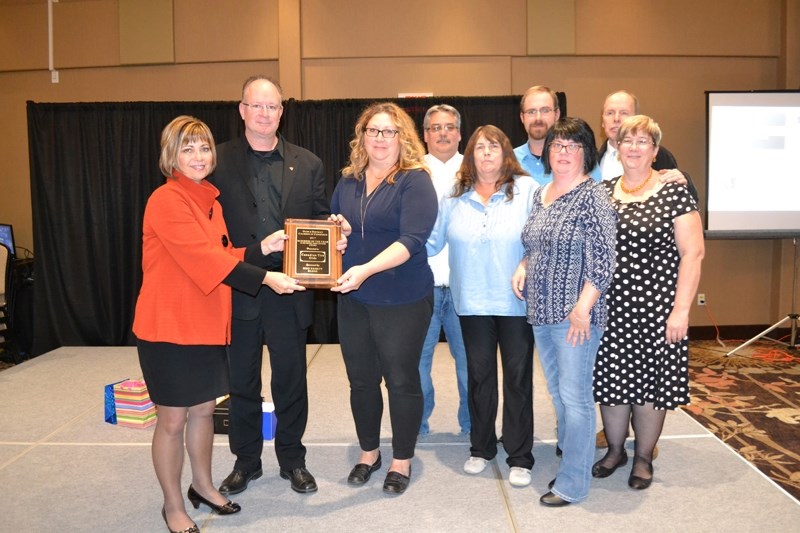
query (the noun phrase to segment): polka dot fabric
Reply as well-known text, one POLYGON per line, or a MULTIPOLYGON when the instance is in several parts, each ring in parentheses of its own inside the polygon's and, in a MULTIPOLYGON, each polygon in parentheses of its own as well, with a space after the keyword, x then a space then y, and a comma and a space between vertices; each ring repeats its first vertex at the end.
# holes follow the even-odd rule
MULTIPOLYGON (((611 286, 606 296, 608 307, 608 323, 597 357, 594 372, 594 399, 603 405, 642 404, 652 402, 656 409, 672 409, 689 403, 688 370, 688 336, 675 344, 665 344, 666 321, 673 307, 680 259, 674 236, 674 218, 697 209, 695 202, 685 187, 669 183, 642 202, 623 203, 611 197, 619 216, 617 243, 617 265, 611 286)), ((619 178, 603 182, 611 196, 619 178)))

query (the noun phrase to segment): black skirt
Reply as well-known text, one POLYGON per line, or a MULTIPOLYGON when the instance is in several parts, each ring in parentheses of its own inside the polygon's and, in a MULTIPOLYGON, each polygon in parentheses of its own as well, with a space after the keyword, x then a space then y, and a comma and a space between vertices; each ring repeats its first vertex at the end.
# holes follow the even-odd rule
POLYGON ((183 345, 161 342, 150 342, 137 339, 137 346, 140 364, 151 400, 157 405, 176 407, 192 407, 229 393, 229 377, 225 345, 183 345))

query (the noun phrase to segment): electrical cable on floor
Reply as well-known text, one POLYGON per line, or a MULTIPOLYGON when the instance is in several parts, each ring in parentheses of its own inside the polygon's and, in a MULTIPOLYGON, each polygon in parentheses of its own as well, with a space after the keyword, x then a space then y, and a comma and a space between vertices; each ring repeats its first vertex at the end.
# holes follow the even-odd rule
MULTIPOLYGON (((767 346, 759 347, 757 343, 754 347, 754 352, 750 357, 768 362, 791 362, 800 359, 785 349, 779 348, 772 346, 767 346)), ((719 328, 710 310, 710 306, 706 303, 705 307, 707 314, 716 332, 716 341, 722 348, 727 349, 727 346, 721 337, 719 328)), ((728 341, 738 344, 745 342, 744 340, 727 339, 728 341)), ((790 337, 790 333, 776 340, 784 341, 790 337)), ((775 340, 767 337, 766 340, 775 340)))

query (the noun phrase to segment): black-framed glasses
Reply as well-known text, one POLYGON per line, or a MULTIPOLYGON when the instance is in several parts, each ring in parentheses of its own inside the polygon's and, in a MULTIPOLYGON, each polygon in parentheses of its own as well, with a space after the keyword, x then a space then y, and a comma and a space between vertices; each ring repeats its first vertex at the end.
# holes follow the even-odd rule
POLYGON ((538 109, 533 108, 529 109, 523 111, 523 114, 529 117, 533 117, 537 115, 543 116, 547 116, 552 113, 554 109, 550 107, 543 107, 538 109))
POLYGON ((399 130, 388 129, 388 128, 382 130, 375 128, 368 128, 370 127, 364 129, 364 133, 369 137, 376 137, 380 134, 385 139, 391 139, 395 137, 399 132, 399 130))
POLYGON ((550 142, 550 150, 556 153, 559 153, 565 150, 569 154, 574 154, 578 152, 583 146, 582 144, 578 144, 574 143, 565 144, 557 142, 550 142))
POLYGON ((430 125, 427 129, 428 132, 438 133, 444 130, 445 132, 450 133, 454 131, 458 130, 457 125, 450 123, 446 124, 436 124, 430 125))
POLYGON ((626 148, 630 148, 634 146, 640 149, 644 149, 645 147, 656 144, 650 140, 642 138, 636 139, 626 138, 620 141, 620 145, 626 148))
POLYGON ((276 112, 283 107, 279 105, 269 104, 249 104, 244 102, 240 102, 245 106, 248 107, 254 111, 254 112, 259 113, 265 111, 271 114, 276 112))

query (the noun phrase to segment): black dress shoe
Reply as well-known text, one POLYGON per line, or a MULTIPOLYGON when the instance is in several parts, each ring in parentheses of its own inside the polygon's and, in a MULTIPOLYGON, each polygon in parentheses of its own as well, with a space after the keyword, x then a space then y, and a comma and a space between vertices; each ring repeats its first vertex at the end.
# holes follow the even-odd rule
POLYGON ((620 458, 616 464, 611 467, 606 467, 602 465, 603 459, 594 464, 592 468, 592 476, 596 478, 604 478, 608 477, 614 473, 619 466, 623 466, 628 463, 628 458, 627 453, 623 452, 623 454, 620 458))
POLYGON ((565 500, 551 491, 543 495, 540 499, 540 503, 546 506, 551 507, 561 507, 569 505, 571 502, 565 500))
POLYGON ((372 473, 378 470, 382 465, 382 461, 380 451, 375 462, 371 465, 364 463, 359 463, 354 466, 348 477, 347 482, 352 485, 364 485, 370 478, 372 473))
POLYGON ((247 471, 235 468, 223 481, 218 490, 224 495, 231 495, 241 493, 247 488, 250 481, 260 478, 263 474, 262 468, 252 471, 247 471))
POLYGON ((651 484, 653 479, 653 471, 652 462, 648 462, 650 463, 646 463, 650 474, 650 478, 644 478, 634 475, 632 470, 628 480, 628 484, 631 488, 639 490, 643 490, 648 488, 651 484))
POLYGON ((395 471, 390 471, 388 472, 383 485, 383 492, 391 494, 401 494, 405 492, 410 482, 410 468, 409 471, 409 476, 407 476, 395 471))
POLYGON ((301 467, 288 471, 280 470, 280 476, 284 479, 290 480, 291 488, 295 491, 303 494, 316 492, 318 489, 314 476, 308 471, 306 467, 301 467))
POLYGON ((165 508, 162 507, 162 516, 167 526, 170 533, 200 533, 200 531, 196 524, 193 523, 193 525, 189 527, 179 531, 172 530, 168 522, 166 515, 165 508))
POLYGON ((240 505, 229 500, 223 505, 218 505, 211 502, 201 495, 190 485, 187 494, 188 498, 195 509, 199 508, 200 502, 211 508, 212 512, 221 515, 225 515, 238 513, 241 509, 240 505))

